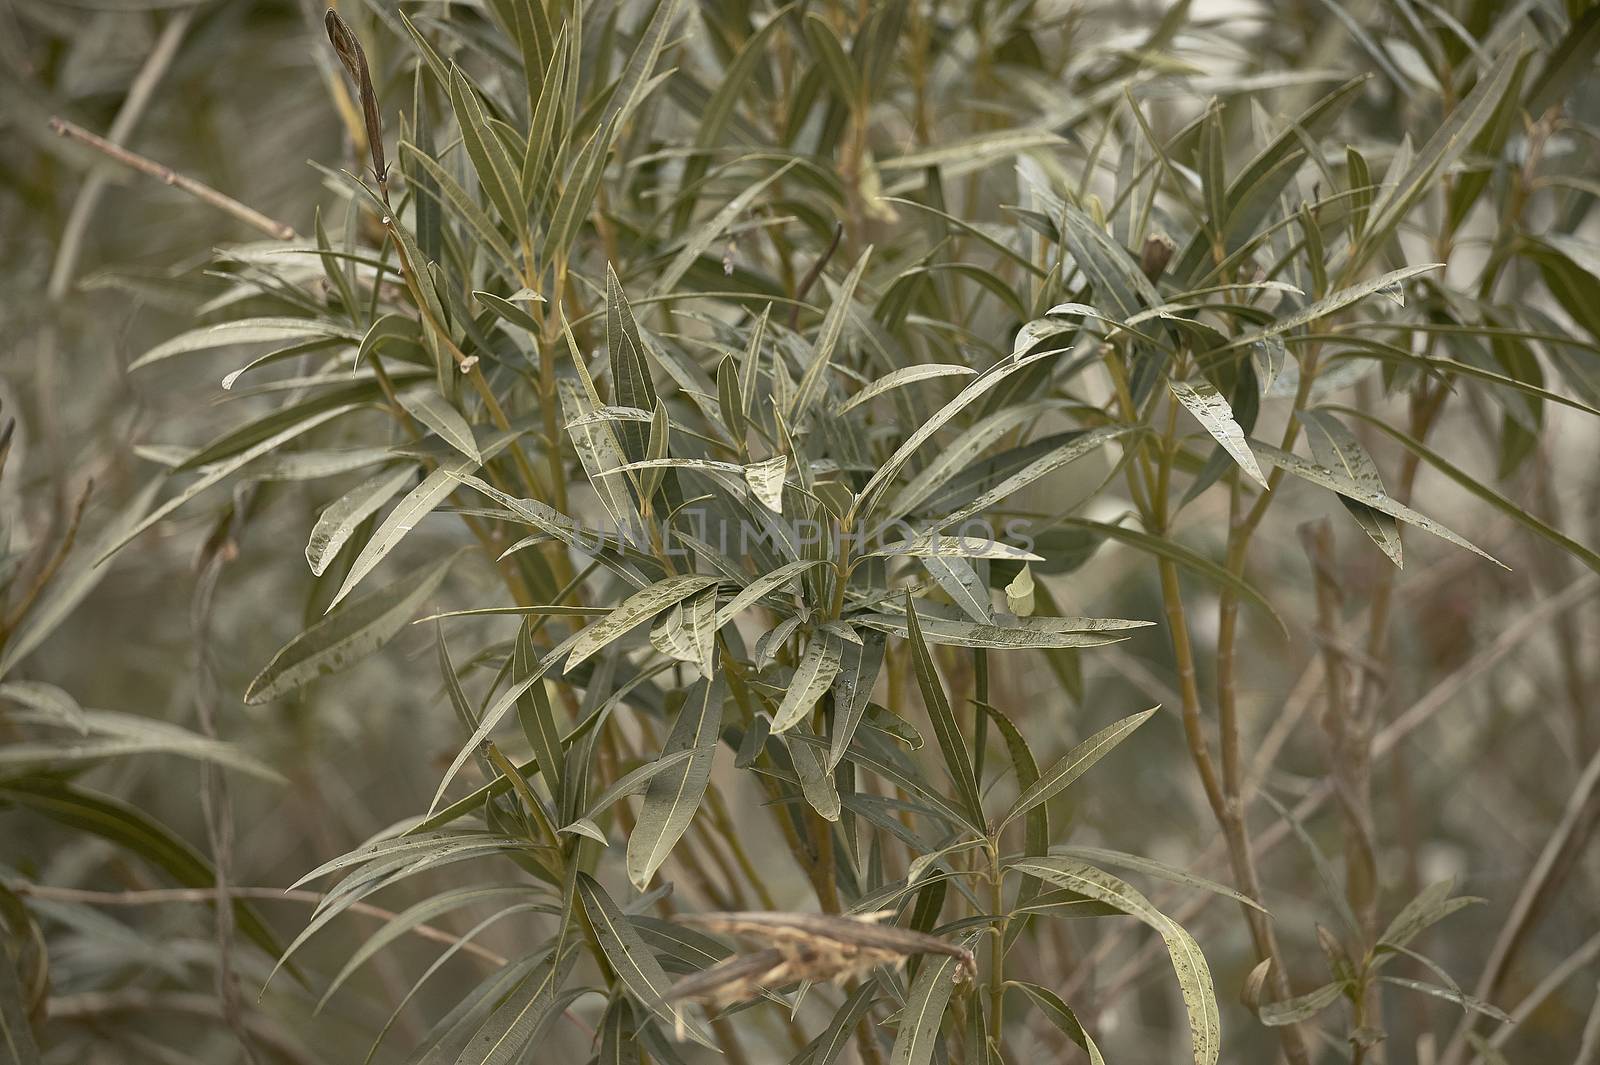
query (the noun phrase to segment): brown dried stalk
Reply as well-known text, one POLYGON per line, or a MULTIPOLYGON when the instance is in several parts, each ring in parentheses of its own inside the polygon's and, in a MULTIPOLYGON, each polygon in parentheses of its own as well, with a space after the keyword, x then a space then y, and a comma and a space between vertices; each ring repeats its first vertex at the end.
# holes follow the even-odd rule
POLYGON ((59 116, 51 116, 49 126, 54 132, 91 148, 126 167, 148 175, 186 192, 278 240, 292 240, 297 235, 293 227, 273 219, 201 182, 175 171, 169 167, 113 143, 59 116))
POLYGON ((754 939, 770 944, 767 948, 747 955, 736 955, 707 970, 678 981, 665 997, 665 1001, 692 1000, 719 1008, 754 997, 764 989, 798 981, 841 982, 857 977, 880 965, 901 965, 913 954, 932 953, 958 958, 957 980, 971 979, 976 973, 976 961, 971 951, 928 934, 878 923, 893 913, 889 911, 849 916, 788 912, 730 912, 680 916, 676 920, 722 934, 754 939))

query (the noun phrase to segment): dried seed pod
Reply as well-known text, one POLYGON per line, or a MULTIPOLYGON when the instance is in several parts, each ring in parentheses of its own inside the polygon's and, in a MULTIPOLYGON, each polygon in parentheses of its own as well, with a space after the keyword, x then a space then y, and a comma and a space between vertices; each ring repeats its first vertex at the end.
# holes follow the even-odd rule
POLYGON ((1140 270, 1152 283, 1162 275, 1176 250, 1176 244, 1164 234, 1157 233, 1147 237, 1141 251, 1140 270))
POLYGON ((763 987, 801 980, 838 982, 883 964, 902 965, 912 954, 935 953, 959 959, 958 979, 974 977, 977 965, 971 952, 932 935, 878 923, 893 913, 886 911, 872 914, 843 916, 787 912, 728 912, 681 916, 676 919, 717 933, 759 939, 770 946, 756 953, 732 958, 675 986, 668 997, 724 1004, 749 998, 763 987))
POLYGON ((334 9, 328 8, 325 18, 326 31, 336 53, 355 86, 362 110, 373 171, 380 188, 386 184, 387 170, 384 152, 380 112, 364 50, 356 34, 334 9))

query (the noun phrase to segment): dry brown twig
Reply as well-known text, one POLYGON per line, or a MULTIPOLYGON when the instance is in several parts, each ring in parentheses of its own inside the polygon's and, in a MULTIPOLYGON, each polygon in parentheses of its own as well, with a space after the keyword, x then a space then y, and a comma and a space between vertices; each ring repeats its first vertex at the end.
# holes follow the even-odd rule
POLYGON ((292 240, 297 235, 293 227, 272 218, 203 183, 178 172, 162 164, 124 148, 78 125, 58 116, 52 116, 48 124, 55 133, 95 150, 124 166, 157 179, 181 190, 278 240, 292 240))
POLYGON ((932 935, 879 923, 892 915, 892 911, 850 916, 785 912, 729 912, 679 916, 677 920, 715 933, 760 940, 771 946, 748 955, 736 955, 707 970, 677 982, 664 998, 668 1001, 691 1000, 719 1008, 752 998, 766 988, 799 981, 844 982, 879 966, 904 964, 913 954, 934 953, 958 959, 957 981, 970 979, 976 975, 976 960, 971 951, 932 935))

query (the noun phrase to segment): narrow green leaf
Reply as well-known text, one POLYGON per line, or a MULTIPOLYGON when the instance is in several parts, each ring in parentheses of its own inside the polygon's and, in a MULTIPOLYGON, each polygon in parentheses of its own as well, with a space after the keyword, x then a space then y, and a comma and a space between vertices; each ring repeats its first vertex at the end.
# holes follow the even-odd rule
POLYGON ((663 1001, 671 987, 671 982, 654 955, 611 898, 593 877, 581 872, 577 874, 577 890, 603 953, 614 971, 635 1002, 657 1017, 671 1030, 680 1025, 690 1038, 707 1047, 715 1048, 701 1024, 663 1001))
POLYGON ((412 415, 477 466, 484 462, 471 428, 461 413, 432 386, 419 389, 401 392, 398 397, 402 406, 412 415))
POLYGON ((1083 1049, 1088 1056, 1091 1065, 1106 1065, 1101 1053, 1070 1007, 1054 992, 1039 985, 1019 980, 1011 980, 1006 985, 1023 991, 1044 1016, 1059 1030, 1083 1049))
POLYGON ((313 574, 320 577, 356 529, 408 483, 418 473, 415 466, 407 464, 379 473, 355 486, 324 509, 313 528, 305 550, 305 556, 313 574))
POLYGON ((1000 829, 1035 806, 1045 803, 1066 788, 1159 710, 1159 706, 1125 718, 1099 731, 1076 746, 1059 760, 1041 773, 1039 779, 1021 794, 1001 820, 1000 829))
POLYGON ((856 392, 839 409, 839 413, 845 413, 887 392, 921 380, 952 375, 974 375, 977 371, 965 365, 955 364, 930 363, 903 367, 892 371, 874 380, 856 392))
POLYGON ((731 199, 710 219, 696 229, 673 259, 658 275, 649 292, 651 298, 673 292, 686 274, 728 227, 749 210, 751 204, 770 186, 797 164, 791 159, 762 179, 745 187, 731 199))
POLYGON ((721 673, 699 680, 690 688, 662 752, 664 756, 686 750, 694 752, 688 760, 650 779, 633 833, 629 838, 626 863, 629 879, 642 891, 692 823, 710 779, 721 725, 725 683, 721 673))
POLYGON ((674 604, 718 583, 719 578, 709 576, 683 575, 665 579, 630 595, 605 617, 586 626, 574 644, 564 669, 567 673, 629 631, 674 604))
POLYGON ((1109 865, 1127 869, 1173 883, 1195 888, 1227 898, 1264 913, 1269 912, 1253 899, 1223 884, 1148 858, 1098 847, 1074 845, 1050 847, 1049 853, 1062 855, 1096 865, 1109 865))
POLYGON ((1204 382, 1194 385, 1171 380, 1168 387, 1184 407, 1235 461, 1245 473, 1265 489, 1269 486, 1248 446, 1245 432, 1234 418, 1232 410, 1225 397, 1211 384, 1204 382))
POLYGON ((1162 937, 1179 983, 1189 1020, 1193 1058, 1197 1065, 1216 1065, 1220 1051, 1220 1019, 1209 968, 1197 944, 1183 928, 1148 902, 1143 895, 1110 874, 1070 859, 1052 856, 1043 858, 1027 857, 1018 860, 1010 867, 1111 906, 1149 925, 1162 937))
POLYGON ((842 803, 833 774, 827 763, 827 752, 824 742, 810 732, 807 727, 801 725, 793 728, 786 736, 786 744, 805 800, 824 820, 838 822, 841 815, 842 803))
POLYGON ((1409 168, 1377 203, 1366 231, 1352 258, 1352 265, 1358 266, 1370 261, 1415 205, 1434 185, 1435 175, 1447 169, 1459 156, 1493 114, 1506 92, 1507 86, 1521 65, 1520 55, 1524 47, 1520 40, 1508 52, 1500 55, 1494 65, 1482 74, 1471 92, 1459 102, 1418 152, 1409 168))
POLYGON ((901 1012, 895 1041, 890 1058, 890 1065, 929 1065, 941 1043, 938 1033, 957 980, 961 978, 959 958, 941 955, 923 959, 906 997, 905 1005, 901 1012))
POLYGON ((1408 278, 1445 267, 1445 263, 1430 263, 1398 269, 1353 285, 1330 294, 1298 311, 1285 317, 1277 319, 1260 329, 1237 337, 1227 344, 1225 350, 1240 348, 1266 341, 1299 326, 1314 322, 1374 294, 1394 287, 1408 278))
POLYGON ((829 633, 818 632, 812 639, 794 672, 781 704, 772 721, 771 732, 778 735, 806 720, 818 701, 832 684, 841 667, 841 641, 829 633))
POLYGON ((449 88, 450 97, 464 145, 477 173, 480 186, 503 220, 515 234, 522 232, 527 224, 526 204, 521 196, 519 169, 502 143, 489 127, 475 89, 471 86, 459 68, 452 67, 449 88))
POLYGON ((1457 467, 1418 440, 1364 412, 1340 405, 1330 405, 1325 409, 1334 410, 1361 419, 1381 430, 1467 490, 1543 538, 1572 555, 1592 570, 1600 573, 1600 554, 1559 532, 1457 467))
POLYGON ((1498 560, 1437 522, 1388 497, 1385 493, 1361 485, 1344 474, 1259 441, 1252 441, 1255 450, 1268 462, 1306 480, 1364 504, 1473 552, 1505 568, 1498 560))
POLYGON ((1261 1023, 1269 1027, 1287 1026, 1307 1021, 1338 1000, 1344 994, 1344 985, 1338 981, 1317 988, 1310 992, 1281 1001, 1263 1005, 1258 1014, 1261 1023))
POLYGON ((407 535, 422 519, 436 508, 456 489, 462 476, 477 468, 479 464, 470 458, 462 457, 439 466, 403 497, 381 522, 356 557, 328 608, 331 612, 407 535))
POLYGON ((967 744, 952 711, 921 630, 914 601, 908 590, 905 600, 908 644, 922 697, 948 770, 955 784, 961 804, 972 822, 978 824, 985 823, 979 787, 969 755, 967 744))
POLYGON ((410 575, 352 602, 322 618, 280 650, 251 683, 245 694, 246 704, 256 704, 278 698, 320 676, 342 670, 384 646, 410 621, 421 604, 435 593, 452 564, 461 557, 465 550, 453 553, 417 574, 410 575))
POLYGON ((236 320, 198 328, 179 335, 149 350, 128 365, 131 371, 176 355, 234 345, 289 341, 318 341, 343 340, 354 343, 360 340, 360 334, 347 327, 328 321, 290 317, 255 317, 236 320))
MULTIPOLYGON (((1320 465, 1341 472, 1352 481, 1372 491, 1385 492, 1377 467, 1353 433, 1329 413, 1319 410, 1298 411, 1296 416, 1305 428, 1313 456, 1320 465)), ((1340 500, 1366 533, 1397 567, 1402 565, 1402 546, 1395 518, 1341 495, 1340 500)))
POLYGON ((821 395, 825 387, 825 377, 850 312, 850 305, 872 252, 870 245, 862 254, 834 296, 812 348, 812 355, 788 409, 788 421, 790 425, 798 425, 811 406, 821 395))

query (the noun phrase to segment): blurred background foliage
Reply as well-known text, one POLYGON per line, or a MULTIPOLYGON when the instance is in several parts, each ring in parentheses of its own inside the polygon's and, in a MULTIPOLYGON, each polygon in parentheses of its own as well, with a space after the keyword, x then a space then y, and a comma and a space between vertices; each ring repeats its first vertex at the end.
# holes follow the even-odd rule
MULTIPOLYGON (((270 656, 321 614, 337 585, 310 579, 299 546, 334 492, 314 481, 245 478, 168 515, 101 567, 94 562, 163 485, 162 462, 272 408, 272 396, 221 390, 219 361, 185 355, 129 373, 127 366, 169 336, 273 300, 231 295, 269 276, 259 233, 51 132, 53 114, 103 134, 296 228, 382 238, 323 167, 362 170, 360 118, 313 3, 6 0, 0 7, 3 370, 5 578, 0 726, 0 895, 18 994, 48 1061, 359 1061, 397 1006, 397 1029, 378 1055, 395 1061, 495 965, 527 948, 531 916, 491 926, 402 1005, 442 942, 408 935, 377 956, 314 1016, 320 992, 375 926, 372 913, 347 913, 296 953, 296 972, 256 994, 315 899, 263 890, 222 921, 204 904, 219 854, 233 887, 275 889, 427 807, 463 736, 438 681, 432 627, 409 628, 381 656, 274 703, 246 707, 241 696, 270 656), (83 747, 39 768, 28 714, 78 715, 81 707, 182 727, 182 734, 106 718, 83 747)), ((826 114, 790 147, 843 185, 836 204, 800 194, 767 213, 795 212, 792 275, 772 280, 753 227, 716 242, 689 280, 793 295, 806 265, 826 258, 834 210, 845 230, 828 281, 835 286, 869 243, 882 244, 864 286, 881 296, 915 257, 897 241, 928 213, 882 196, 926 198, 922 171, 957 164, 946 207, 981 230, 955 234, 971 262, 1001 262, 992 275, 948 270, 913 308, 925 361, 990 363, 1052 302, 1049 283, 1013 278, 987 243, 1033 250, 1058 236, 1036 190, 1061 181, 1103 209, 1134 188, 1150 200, 1105 213, 1130 252, 1162 255, 1142 238, 1162 233, 1185 255, 1208 156, 1236 175, 1267 136, 1350 76, 1368 74, 1335 124, 1310 132, 1284 216, 1353 180, 1346 145, 1377 175, 1404 167, 1476 81, 1504 71, 1508 106, 1459 152, 1368 272, 1448 261, 1442 278, 1405 283, 1439 331, 1413 349, 1600 407, 1597 8, 1583 3, 1380 0, 1208 3, 921 3, 878 68, 864 123, 826 114), (1060 133, 1059 148, 1013 151, 918 159, 964 138, 1014 128, 1060 133), (1227 120, 1197 128, 1157 177, 1130 100, 1164 143, 1216 100, 1227 120)), ((1503 498, 1492 503, 1362 424, 1386 482, 1510 567, 1502 570, 1431 538, 1409 534, 1381 644, 1370 649, 1366 612, 1392 571, 1331 493, 1295 489, 1251 546, 1249 575, 1285 620, 1288 636, 1249 616, 1237 691, 1251 787, 1291 806, 1328 780, 1323 648, 1379 678, 1371 811, 1385 922, 1432 883, 1484 898, 1411 944, 1513 1019, 1480 1025, 1469 1048, 1451 1040, 1463 1010, 1428 995, 1387 996, 1377 1060, 1433 1063, 1443 1051, 1520 1062, 1593 1062, 1600 927, 1594 847, 1599 617, 1584 556, 1531 529, 1528 516, 1582 544, 1600 543, 1600 437, 1590 414, 1521 390, 1424 382, 1354 359, 1326 392, 1407 433, 1425 424, 1432 448, 1503 498), (1328 517, 1336 545, 1309 523, 1328 517)), ((640 234, 685 166, 667 147, 694 143, 708 91, 771 11, 756 4, 690 4, 663 61, 701 91, 656 88, 607 175, 581 301, 596 306, 607 240, 629 244, 619 268, 631 296, 643 295, 673 245, 640 234)), ((1055 809, 1075 843, 1112 847, 1234 882, 1177 721, 1167 717, 1055 809)), ((1112 1061, 1184 1060, 1189 1035, 1175 986, 1145 942, 1108 922, 1076 922, 1033 955, 1112 1061)), ((1183 702, 1167 625, 1080 656, 1007 655, 995 685, 1048 760, 1138 706, 1183 702)), ((1301 826, 1253 803, 1262 889, 1296 991, 1323 984, 1347 889, 1340 821, 1330 806, 1301 826)), ((1224 1014, 1224 1060, 1269 1060, 1280 1044, 1246 1006, 1257 959, 1237 906, 1157 891, 1209 956, 1224 1014)), ((339 8, 363 36, 388 121, 411 111, 413 54, 395 15, 402 9, 436 42, 455 31, 509 54, 480 4, 345 2, 339 8)), ((1163 619, 1164 590, 1152 555, 1112 541, 1067 575, 1038 568, 1061 613, 1163 619)), ((783 128, 788 92, 848 93, 825 43, 785 26, 750 79, 749 122, 783 128), (820 55, 809 90, 791 68, 808 45, 820 55)), ((588 47, 617 71, 650 12, 643 4, 595 3, 588 47)), ((1181 525, 1186 545, 1223 562, 1233 487, 1200 497, 1181 525)), ((526 1060, 587 1061, 600 1012, 582 1001, 526 1060)), ((1216 685, 1217 588, 1188 586, 1201 688, 1216 685)), ((1016 1007, 1005 1060, 1055 1060, 1077 1050, 1016 1007)), ((732 810, 759 868, 785 871, 792 860, 753 801, 732 810)), ((458 566, 439 606, 487 606, 505 598, 490 565, 458 566)), ((1096 490, 1111 465, 1066 474, 1029 498, 1045 514, 1096 490)), ((427 873, 378 900, 394 911, 466 879, 449 869, 427 873)), ((788 1060, 790 1032, 769 1019, 745 1039, 750 1062, 788 1060)), ((846 42, 872 19, 873 4, 809 4, 846 42)), ((1323 294, 1322 259, 1297 245, 1294 281, 1323 294)), ((1083 513, 1112 522, 1130 503, 1112 493, 1083 513)), ((780 904, 810 910, 811 888, 795 876, 780 904)), ((435 922, 448 943, 477 920, 456 912, 435 922)), ((488 628, 450 630, 460 660, 488 628)), ((944 660, 951 688, 967 690, 966 660, 944 660)), ((1393 972, 1437 983, 1424 963, 1405 958, 1393 972)), ((1324 1058, 1350 1057, 1342 1028, 1330 1040, 1324 1058)), ((802 1014, 808 1039, 828 1013, 802 1014)))

